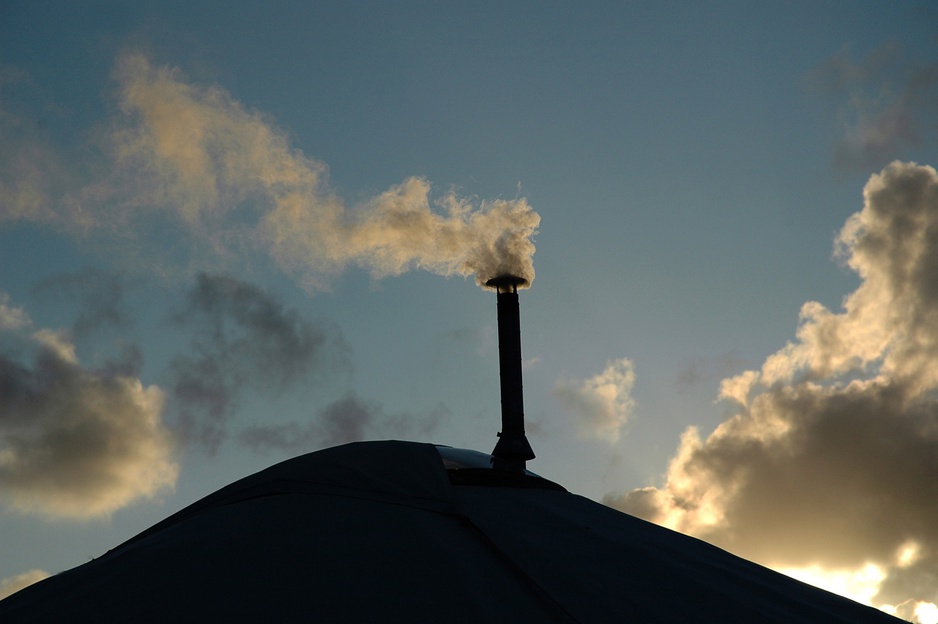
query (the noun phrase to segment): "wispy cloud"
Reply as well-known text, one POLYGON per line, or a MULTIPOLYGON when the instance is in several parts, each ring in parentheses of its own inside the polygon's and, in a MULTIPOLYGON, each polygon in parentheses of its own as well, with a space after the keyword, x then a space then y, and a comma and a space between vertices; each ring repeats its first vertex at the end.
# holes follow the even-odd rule
POLYGON ((904 55, 898 44, 880 46, 859 62, 853 59, 849 49, 844 49, 814 71, 809 80, 813 87, 834 97, 842 103, 839 112, 843 134, 835 146, 834 163, 840 168, 865 172, 881 167, 892 160, 907 157, 910 150, 938 137, 938 62, 916 62, 904 55))
POLYGON ((174 440, 162 422, 164 394, 157 386, 145 387, 138 378, 124 371, 87 369, 81 365, 68 334, 42 329, 30 334, 35 356, 30 366, 0 354, 0 499, 20 512, 67 518, 87 518, 105 516, 137 500, 153 497, 174 486, 180 468, 174 460, 174 440))
POLYGON ((239 440, 243 445, 257 452, 263 452, 271 450, 306 451, 351 442, 377 438, 411 438, 426 439, 446 415, 448 410, 441 407, 423 415, 401 414, 387 414, 379 404, 364 401, 352 394, 327 406, 306 423, 291 423, 267 426, 251 426, 240 433, 239 440))
POLYGON ((635 379, 634 369, 631 361, 625 358, 610 361, 602 372, 584 380, 561 379, 556 384, 552 393, 577 420, 578 430, 581 436, 602 439, 612 442, 617 441, 634 407, 634 401, 630 395, 635 379))
POLYGON ((272 394, 291 388, 311 385, 334 374, 347 371, 349 367, 347 348, 337 328, 325 323, 313 323, 260 288, 229 276, 201 274, 188 293, 184 307, 173 316, 175 322, 193 334, 188 354, 173 358, 169 386, 174 403, 180 412, 182 429, 187 438, 201 443, 210 450, 215 450, 227 435, 228 422, 245 388, 272 394))
MULTIPOLYGON (((0 151, 0 222, 24 219, 35 221, 52 221, 60 216, 51 206, 52 183, 50 179, 57 168, 58 158, 35 136, 33 124, 21 114, 10 109, 6 101, 0 101, 0 140, 5 148, 0 151)), ((0 65, 0 88, 6 89, 11 84, 20 84, 29 81, 24 72, 0 65)))
POLYGON ((11 304, 8 293, 0 293, 0 331, 18 329, 29 326, 32 322, 29 316, 23 308, 11 304))
POLYGON ((702 538, 775 567, 863 571, 871 564, 882 574, 873 603, 938 602, 934 581, 938 573, 938 540, 935 474, 938 469, 938 194, 938 175, 933 168, 896 162, 871 178, 864 190, 864 208, 848 219, 837 240, 840 257, 863 279, 859 287, 844 300, 842 312, 833 312, 812 301, 804 305, 796 340, 767 359, 761 368, 723 381, 721 396, 736 412, 706 438, 693 427, 685 432, 662 485, 607 498, 608 504, 702 538))

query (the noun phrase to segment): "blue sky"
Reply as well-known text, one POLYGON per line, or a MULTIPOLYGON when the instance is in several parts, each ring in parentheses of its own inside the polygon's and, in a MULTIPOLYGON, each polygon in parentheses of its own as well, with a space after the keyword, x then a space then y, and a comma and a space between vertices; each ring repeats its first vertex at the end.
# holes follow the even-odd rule
MULTIPOLYGON (((499 422, 495 295, 476 286, 470 270, 427 254, 443 237, 369 218, 389 214, 390 196, 422 206, 419 222, 455 226, 513 209, 515 239, 534 241, 536 280, 521 294, 526 412, 537 472, 577 492, 701 536, 771 566, 854 580, 871 564, 881 573, 861 597, 928 621, 927 605, 938 601, 898 579, 933 569, 935 541, 913 528, 897 543, 850 542, 851 557, 819 549, 795 561, 752 544, 780 539, 732 510, 750 507, 704 478, 682 493, 673 460, 694 426, 703 440, 735 417, 761 423, 755 395, 811 382, 846 393, 851 381, 896 382, 899 336, 919 335, 856 304, 853 316, 840 306, 851 293, 886 289, 898 273, 870 282, 878 265, 857 237, 835 258, 835 240, 850 217, 864 209, 863 187, 893 161, 936 165, 936 15, 926 3, 420 3, 62 3, 13 1, 0 8, 0 341, 8 399, 0 403, 0 580, 37 570, 52 573, 78 565, 218 487, 289 456, 353 439, 407 438, 489 451, 499 422), (667 496, 715 503, 720 526, 667 511, 667 496), (822 316, 799 317, 805 302, 818 302, 834 315, 838 345, 810 337, 822 316), (750 403, 727 400, 727 382, 760 370, 750 403), (381 252, 411 246, 418 252, 393 271, 377 260, 381 252), (892 560, 894 550, 914 543, 922 555, 906 568, 892 560), (771 377, 764 363, 784 350, 786 375, 771 377), (888 327, 875 348, 856 327, 888 327), (322 224, 332 209, 341 214, 335 232, 322 224), (655 492, 653 510, 634 492, 655 492), (732 542, 731 531, 753 535, 749 542, 732 542), (849 366, 826 366, 838 352, 849 366)), ((906 165, 881 178, 889 191, 913 179, 928 189, 928 170, 906 165)), ((818 518, 841 511, 804 502, 818 518)), ((734 455, 753 483, 763 474, 734 455)), ((886 193, 893 211, 909 195, 886 193)), ((470 241, 499 235, 468 228, 470 241)), ((881 506, 900 514, 904 503, 890 500, 881 506)))

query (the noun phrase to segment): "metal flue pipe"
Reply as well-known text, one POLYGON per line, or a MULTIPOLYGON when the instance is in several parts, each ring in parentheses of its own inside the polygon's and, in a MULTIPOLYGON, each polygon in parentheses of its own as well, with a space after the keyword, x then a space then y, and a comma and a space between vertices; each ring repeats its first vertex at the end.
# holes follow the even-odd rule
POLYGON ((496 468, 503 468, 511 470, 524 470, 526 461, 534 459, 535 455, 525 435, 524 422, 520 318, 520 310, 517 287, 526 284, 528 280, 512 275, 503 275, 487 281, 486 285, 497 291, 498 344, 499 350, 500 380, 502 415, 502 429, 498 434, 499 439, 492 453, 496 468))

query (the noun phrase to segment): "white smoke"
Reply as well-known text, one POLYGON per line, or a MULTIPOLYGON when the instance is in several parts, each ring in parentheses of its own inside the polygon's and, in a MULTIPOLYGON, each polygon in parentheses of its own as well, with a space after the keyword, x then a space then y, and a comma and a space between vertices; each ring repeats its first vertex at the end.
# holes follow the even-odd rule
MULTIPOLYGON (((524 199, 479 201, 449 192, 433 200, 430 182, 414 176, 361 204, 349 207, 329 189, 327 167, 291 147, 287 138, 265 115, 245 108, 221 88, 188 84, 177 69, 152 66, 145 57, 130 55, 119 60, 115 74, 118 85, 120 115, 112 123, 106 137, 113 175, 65 198, 58 215, 74 227, 110 229, 135 238, 135 245, 153 229, 154 220, 193 244, 173 248, 178 256, 185 252, 196 267, 216 267, 217 262, 257 248, 264 250, 308 288, 327 288, 330 278, 350 265, 360 266, 377 279, 420 268, 441 275, 474 275, 478 285, 506 272, 533 281, 533 238, 540 219, 524 199)), ((14 214, 26 219, 33 213, 21 206, 14 214)), ((49 218, 36 207, 34 218, 49 218)))
POLYGON ((736 413, 705 438, 694 427, 685 431, 662 488, 644 488, 606 500, 615 507, 697 536, 773 567, 862 571, 872 564, 881 574, 873 604, 938 603, 938 524, 938 357, 938 175, 932 167, 896 162, 871 178, 864 190, 864 209, 850 217, 837 238, 838 254, 863 279, 859 287, 844 299, 843 310, 836 313, 813 301, 804 305, 796 340, 768 358, 759 371, 748 371, 722 382, 721 396, 736 413))

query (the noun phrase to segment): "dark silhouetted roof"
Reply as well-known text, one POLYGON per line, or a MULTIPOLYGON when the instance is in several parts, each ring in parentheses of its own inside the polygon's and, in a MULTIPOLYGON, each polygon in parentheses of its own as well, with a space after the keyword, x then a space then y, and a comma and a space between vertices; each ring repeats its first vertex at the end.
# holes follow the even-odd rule
POLYGON ((276 465, 224 487, 96 559, 25 589, 0 602, 0 622, 473 622, 631 622, 886 623, 899 621, 881 612, 802 583, 732 555, 713 546, 600 505, 530 473, 503 473, 488 468, 489 455, 427 444, 391 441, 352 444, 303 455, 276 465))

